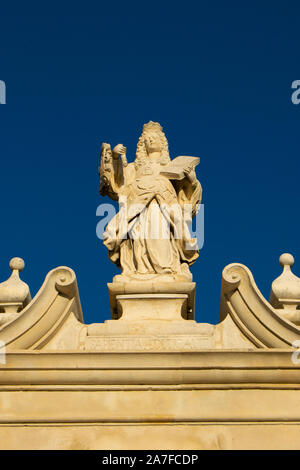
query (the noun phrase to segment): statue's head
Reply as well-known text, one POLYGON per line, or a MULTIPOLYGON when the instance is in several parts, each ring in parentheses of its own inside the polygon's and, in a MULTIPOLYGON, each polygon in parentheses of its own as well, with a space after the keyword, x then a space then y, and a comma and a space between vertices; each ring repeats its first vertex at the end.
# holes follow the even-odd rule
POLYGON ((154 152, 160 152, 161 154, 159 161, 163 166, 170 162, 170 159, 168 147, 168 142, 161 126, 158 122, 149 121, 148 123, 144 124, 142 133, 140 137, 137 146, 135 166, 139 166, 144 164, 149 155, 154 152))
POLYGON ((162 148, 162 144, 159 136, 158 133, 149 131, 151 132, 147 133, 145 137, 144 136, 144 141, 147 153, 148 153, 148 155, 154 152, 161 152, 162 148))

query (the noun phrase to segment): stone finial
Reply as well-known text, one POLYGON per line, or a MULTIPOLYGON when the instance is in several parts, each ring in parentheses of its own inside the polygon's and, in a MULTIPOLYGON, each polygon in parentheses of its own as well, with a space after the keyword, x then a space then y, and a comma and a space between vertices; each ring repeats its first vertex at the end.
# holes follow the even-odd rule
POLYGON ((281 314, 286 318, 298 324, 300 321, 300 310, 298 310, 300 303, 300 278, 295 275, 291 270, 291 267, 294 263, 294 258, 290 253, 285 253, 280 256, 279 261, 280 265, 283 267, 283 271, 281 275, 272 282, 270 302, 276 309, 281 310, 281 314))
POLYGON ((30 302, 31 298, 29 287, 26 283, 21 280, 19 276, 19 272, 23 270, 25 266, 24 260, 20 258, 16 257, 11 259, 9 265, 12 273, 8 280, 0 284, 0 312, 5 313, 15 313, 19 312, 30 302))

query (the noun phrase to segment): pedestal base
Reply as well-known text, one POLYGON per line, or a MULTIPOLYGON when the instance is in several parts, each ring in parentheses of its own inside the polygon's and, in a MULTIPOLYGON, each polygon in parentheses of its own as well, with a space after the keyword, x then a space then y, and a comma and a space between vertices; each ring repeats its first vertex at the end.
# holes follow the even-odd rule
POLYGON ((136 282, 124 283, 114 282, 108 285, 109 291, 112 320, 108 320, 103 324, 93 324, 88 326, 87 333, 84 343, 84 349, 88 350, 97 349, 105 351, 134 351, 138 352, 153 351, 189 351, 213 347, 215 326, 206 324, 197 324, 194 319, 195 289, 195 283, 191 282, 136 282))

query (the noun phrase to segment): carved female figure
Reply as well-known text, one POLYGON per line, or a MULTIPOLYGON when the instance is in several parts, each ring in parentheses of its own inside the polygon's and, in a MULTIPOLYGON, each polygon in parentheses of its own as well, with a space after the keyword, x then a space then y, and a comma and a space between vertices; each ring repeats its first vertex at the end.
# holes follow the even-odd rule
POLYGON ((194 169, 196 157, 178 157, 171 163, 167 140, 160 124, 151 121, 145 124, 137 145, 136 158, 134 163, 127 164, 125 147, 120 143, 111 151, 109 144, 102 144, 102 150, 100 172, 100 193, 119 201, 120 210, 107 226, 104 235, 104 244, 108 249, 110 259, 122 269, 122 275, 114 279, 123 282, 133 280, 147 280, 155 278, 166 281, 193 279, 188 267, 198 258, 197 240, 190 237, 187 223, 195 214, 200 203, 202 190, 194 169), (177 159, 179 163, 172 165, 177 159))

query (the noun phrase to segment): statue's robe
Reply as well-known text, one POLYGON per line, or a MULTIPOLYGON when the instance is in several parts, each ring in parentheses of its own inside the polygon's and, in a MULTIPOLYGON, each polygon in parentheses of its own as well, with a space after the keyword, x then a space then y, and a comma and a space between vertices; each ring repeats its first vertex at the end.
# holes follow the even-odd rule
POLYGON ((124 173, 121 177, 120 168, 116 168, 113 174, 117 175, 112 183, 114 190, 118 195, 120 209, 118 213, 109 223, 104 233, 104 244, 108 249, 110 259, 121 267, 124 275, 137 274, 185 274, 189 271, 187 266, 194 262, 198 256, 197 240, 191 238, 188 225, 196 211, 201 199, 201 186, 198 180, 194 186, 185 178, 180 181, 171 182, 168 178, 160 174, 164 167, 159 163, 150 161, 144 166, 140 167, 136 170, 134 164, 130 164, 124 169, 124 173))

